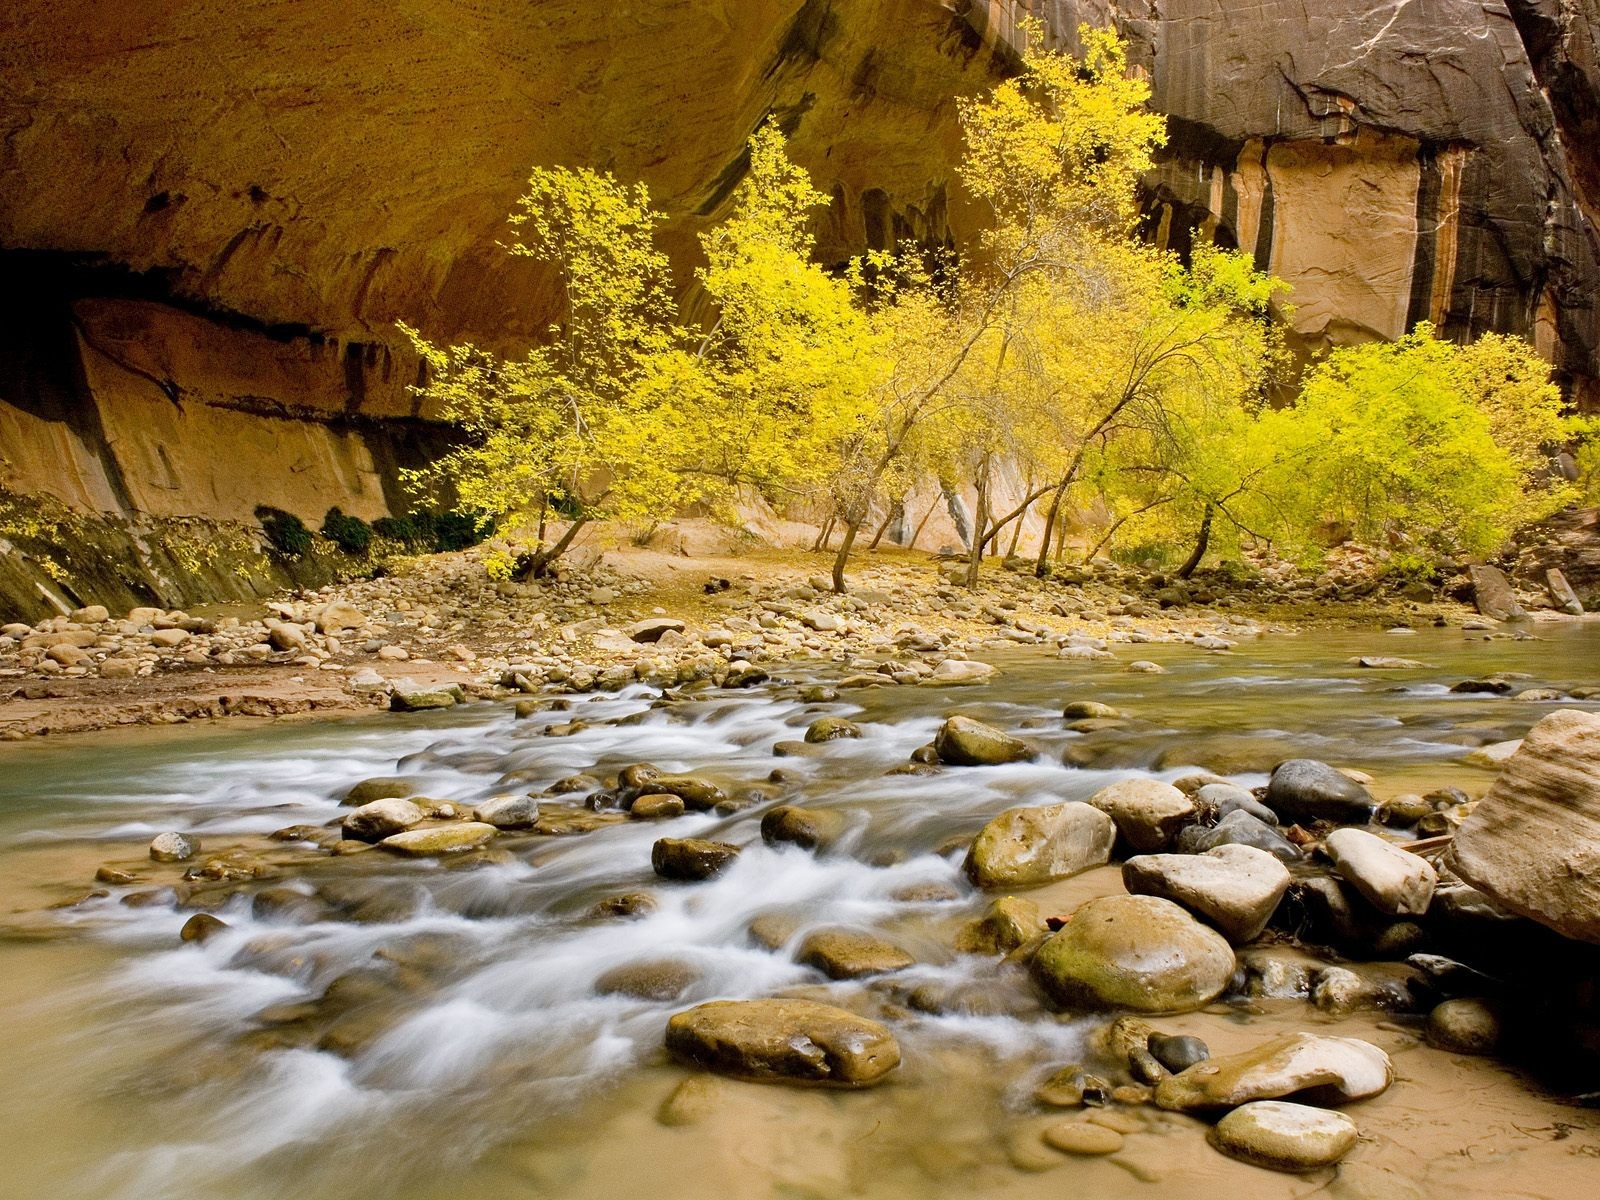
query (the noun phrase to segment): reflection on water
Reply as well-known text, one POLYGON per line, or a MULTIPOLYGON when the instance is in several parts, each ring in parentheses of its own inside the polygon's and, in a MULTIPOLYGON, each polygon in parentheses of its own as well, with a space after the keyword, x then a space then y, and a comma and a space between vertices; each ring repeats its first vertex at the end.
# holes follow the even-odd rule
MULTIPOLYGON (((574 700, 571 710, 520 722, 493 704, 442 714, 217 732, 193 730, 7 749, 0 765, 0 900, 14 935, 0 946, 0 991, 11 1025, 0 1078, 8 1129, 38 1151, 14 1169, 10 1195, 63 1198, 436 1196, 793 1195, 1058 1195, 1066 1176, 1021 1174, 1005 1160, 1004 1130, 1024 1115, 1030 1080, 1080 1054, 1089 1024, 1044 1013, 1018 972, 951 949, 955 928, 982 910, 946 845, 1004 807, 1081 797, 1134 770, 1173 778, 1200 765, 1256 784, 1275 760, 1307 754, 1372 772, 1379 796, 1455 783, 1480 791, 1489 775, 1457 762, 1469 747, 1518 735, 1552 705, 1447 691, 1451 682, 1492 672, 1526 673, 1528 686, 1595 684, 1600 668, 1593 629, 1563 625, 1544 640, 1468 642, 1458 633, 1304 635, 1249 641, 1225 656, 1180 646, 1139 646, 1169 674, 1128 674, 1115 663, 1061 662, 1005 650, 1000 682, 977 689, 885 688, 805 706, 788 686, 659 706, 649 690, 574 700), (266 841, 271 830, 335 821, 343 791, 366 776, 404 773, 427 795, 469 804, 512 787, 537 791, 581 771, 603 776, 638 760, 702 775, 756 803, 739 813, 613 824, 580 836, 502 838, 499 851, 464 864, 401 863, 380 852, 332 858, 303 843, 266 841), (705 998, 765 995, 796 988, 893 1022, 907 1062, 892 1086, 849 1096, 709 1081, 713 1117, 691 1128, 664 1128, 654 1111, 686 1074, 664 1063, 658 1046, 667 1014, 705 998), (137 869, 147 888, 176 881, 182 868, 148 864, 143 843, 169 827, 198 832, 209 854, 239 845, 263 856, 277 874, 211 893, 203 901, 229 928, 199 944, 177 937, 194 908, 122 903, 138 885, 42 914, 44 905, 83 896, 101 862, 137 869), (1021 732, 1041 750, 1034 763, 889 776, 954 707, 1021 732), (831 983, 790 957, 807 928, 831 923, 879 928, 918 958, 916 968, 875 982, 831 983), (844 809, 851 832, 825 856, 761 845, 758 816, 774 801, 844 809), (727 839, 748 847, 727 873, 703 885, 664 885, 649 870, 650 843, 666 834, 727 839), (850 716, 865 734, 778 759, 770 749, 822 714, 850 716), (665 965, 684 990, 670 1001, 609 991, 602 977, 665 965), (1126 710, 1128 725, 1080 735, 1063 729, 1061 704, 1093 698, 1126 710), (592 916, 602 897, 650 891, 656 908, 634 921, 592 916), (1418 671, 1360 671, 1351 655, 1401 652, 1431 665, 1418 671), (761 917, 780 930, 772 950, 747 931, 761 917), (547 737, 546 728, 578 719, 575 733, 547 737)), ((1072 1185, 1114 1195, 1160 1185, 1163 1194, 1302 1195, 1305 1185, 1233 1164, 1202 1149, 1194 1122, 1162 1116, 1114 1163, 1071 1162, 1072 1185)), ((1402 1087, 1388 1103, 1405 1132, 1375 1143, 1373 1170, 1402 1169, 1446 1118, 1402 1087)), ((1509 1123, 1537 1103, 1497 1067, 1467 1063, 1429 1087, 1493 1086, 1509 1123)), ((1225 1015, 1183 1017, 1216 1044, 1261 1037, 1256 1025, 1314 1019, 1297 1004, 1244 1027, 1225 1015)), ((1477 1195, 1448 1169, 1408 1164, 1425 1194, 1477 1195)), ((1417 1078, 1444 1069, 1418 1051, 1417 1078)), ((1558 1195, 1562 1171, 1540 1161, 1558 1195)))

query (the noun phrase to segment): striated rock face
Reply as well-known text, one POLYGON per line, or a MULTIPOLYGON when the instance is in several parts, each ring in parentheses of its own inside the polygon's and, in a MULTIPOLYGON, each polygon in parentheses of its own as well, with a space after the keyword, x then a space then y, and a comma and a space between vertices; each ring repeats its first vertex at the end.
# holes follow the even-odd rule
MULTIPOLYGON (((960 243, 974 220, 950 178, 959 143, 953 97, 982 88, 1010 63, 1015 6, 1005 0, 747 0, 629 6, 482 0, 469 6, 319 5, 258 0, 155 6, 132 0, 26 0, 0 14, 0 369, 0 487, 49 492, 80 508, 245 518, 263 500, 316 519, 330 503, 371 518, 396 504, 395 470, 436 448, 407 391, 416 367, 393 333, 400 316, 439 336, 505 343, 534 336, 552 316, 552 293, 536 265, 498 252, 504 216, 532 164, 592 163, 647 182, 669 218, 664 237, 680 267, 692 266, 695 233, 717 214, 743 169, 743 140, 770 114, 790 131, 794 153, 834 200, 818 220, 819 248, 830 259, 900 239, 960 243)), ((1170 151, 1151 182, 1149 234, 1179 248, 1198 234, 1245 247, 1294 285, 1295 326, 1306 345, 1395 334, 1422 317, 1457 335, 1495 328, 1531 334, 1584 392, 1596 372, 1596 242, 1585 218, 1600 201, 1600 91, 1590 15, 1574 0, 1226 3, 1222 0, 1055 0, 1038 6, 1056 32, 1113 20, 1129 38, 1173 126, 1170 151)))

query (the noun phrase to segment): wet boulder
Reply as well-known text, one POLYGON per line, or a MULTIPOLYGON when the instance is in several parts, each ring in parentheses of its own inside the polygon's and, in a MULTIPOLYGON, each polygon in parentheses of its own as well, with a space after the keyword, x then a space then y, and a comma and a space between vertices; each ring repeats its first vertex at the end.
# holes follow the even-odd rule
POLYGON ((1500 1009, 1490 1002, 1476 998, 1448 999, 1434 1007, 1429 1014, 1425 1034, 1428 1044, 1451 1053, 1470 1055, 1486 1055, 1495 1052, 1503 1035, 1500 1009))
POLYGON ((1376 804, 1366 788, 1326 763, 1310 759, 1292 759, 1279 764, 1272 772, 1264 800, 1265 804, 1284 821, 1303 821, 1326 820, 1339 824, 1366 823, 1376 804))
POLYGON ((1096 701, 1080 700, 1066 703, 1063 710, 1063 718, 1069 720, 1119 720, 1123 718, 1122 712, 1111 705, 1096 701))
POLYGON ((674 1015, 668 1022, 665 1041, 668 1050, 679 1059, 708 1070, 758 1082, 862 1087, 877 1083, 900 1063, 900 1050, 892 1033, 882 1024, 829 1005, 795 998, 710 1002, 674 1015))
POLYGON ((1437 872, 1428 861, 1364 830, 1348 828, 1334 831, 1325 840, 1324 847, 1339 875, 1376 908, 1391 915, 1418 915, 1426 912, 1438 880, 1437 872))
POLYGON ((416 794, 418 788, 413 780, 397 777, 374 777, 359 782, 350 788, 340 803, 344 806, 357 807, 378 800, 390 798, 407 798, 416 794))
POLYGON ((406 799, 390 798, 372 801, 353 810, 341 821, 342 838, 366 842, 377 842, 418 825, 425 819, 425 814, 417 805, 406 799))
POLYGON ((964 870, 974 885, 986 888, 1035 886, 1067 878, 1109 861, 1117 830, 1110 817, 1095 807, 1077 801, 1063 804, 1009 809, 995 817, 976 835, 965 859, 964 870))
POLYGON ((397 712, 413 712, 449 708, 465 701, 465 693, 459 684, 421 685, 409 679, 395 681, 390 696, 390 709, 397 712))
POLYGON ((732 844, 697 838, 682 839, 662 838, 654 843, 651 856, 652 866, 656 874, 664 878, 685 881, 697 881, 709 879, 728 867, 738 856, 740 848, 732 844))
POLYGON ((1277 821, 1277 814, 1260 802, 1250 790, 1229 782, 1206 782, 1192 792, 1197 805, 1221 818, 1242 810, 1263 823, 1275 825, 1277 821))
POLYGON ((1473 590, 1473 598, 1479 613, 1496 621, 1518 621, 1527 619, 1527 614, 1518 600, 1515 592, 1505 574, 1496 567, 1474 564, 1467 567, 1473 590))
POLYGON ((790 843, 808 849, 825 849, 838 840, 848 828, 848 819, 842 811, 827 809, 811 809, 790 805, 779 805, 763 815, 760 826, 763 839, 769 844, 790 843))
POLYGON ((1228 814, 1212 827, 1190 826, 1183 829, 1177 840, 1177 849, 1184 854, 1200 854, 1225 845, 1243 845, 1261 850, 1284 862, 1295 862, 1303 857, 1301 850, 1275 828, 1240 808, 1228 814))
POLYGON ((727 799, 726 794, 717 785, 697 777, 684 775, 658 775, 648 781, 648 790, 653 793, 675 795, 682 799, 686 808, 697 811, 710 811, 727 799))
POLYGON ((1170 784, 1155 779, 1135 777, 1114 783, 1094 793, 1086 802, 1111 817, 1123 839, 1138 853, 1149 853, 1168 848, 1181 828, 1195 820, 1197 812, 1194 800, 1170 784))
POLYGON ((1563 709, 1540 719, 1507 762, 1500 776, 1457 831, 1446 861, 1450 869, 1501 907, 1549 926, 1567 937, 1600 944, 1600 714, 1563 709))
POLYGON ((1268 852, 1247 845, 1226 844, 1197 855, 1170 854, 1131 857, 1123 866, 1123 884, 1131 894, 1156 896, 1173 901, 1219 930, 1235 946, 1251 941, 1262 933, 1292 880, 1288 869, 1268 852))
POLYGON ((693 965, 674 959, 662 959, 627 963, 606 971, 598 977, 594 985, 595 993, 602 995, 622 995, 634 998, 660 1002, 676 1000, 700 979, 700 972, 693 965))
POLYGON ((841 927, 814 930, 805 937, 796 954, 796 961, 817 969, 832 979, 854 979, 902 970, 914 964, 915 958, 892 942, 867 931, 841 927))
POLYGON ((505 794, 492 797, 475 806, 473 810, 474 820, 492 825, 498 829, 515 830, 532 828, 539 821, 540 811, 538 802, 530 796, 505 794))
POLYGON ((1277 1038, 1251 1050, 1219 1058, 1210 1058, 1162 1081, 1156 1088, 1155 1101, 1162 1108, 1177 1111, 1201 1111, 1231 1108, 1257 1100, 1297 1097, 1310 1103, 1336 1105, 1376 1096, 1386 1090, 1394 1076, 1389 1058, 1381 1049, 1358 1039, 1298 1033, 1277 1038))
POLYGON ((947 764, 965 766, 995 765, 1027 760, 1034 752, 1026 743, 1000 730, 974 719, 957 715, 947 719, 937 733, 934 744, 939 760, 947 764))
POLYGON ((819 718, 809 725, 804 736, 804 743, 817 744, 839 739, 859 739, 863 733, 858 725, 844 718, 827 716, 819 718))
POLYGON ((1226 1115, 1209 1131, 1208 1139, 1221 1153, 1259 1167, 1286 1172, 1305 1172, 1331 1166, 1345 1156, 1358 1141, 1358 1127, 1344 1114, 1310 1106, 1279 1101, 1258 1101, 1241 1106, 1226 1115))
POLYGON ((455 824, 422 829, 412 829, 385 838, 377 844, 384 849, 409 857, 425 857, 451 855, 481 849, 499 833, 495 826, 482 822, 460 822, 455 824))
POLYGON ((967 953, 987 954, 1008 953, 1047 933, 1048 928, 1037 904, 1025 898, 1005 896, 993 901, 984 916, 965 925, 957 937, 957 949, 967 953))
POLYGON ((668 793, 646 793, 635 798, 628 808, 629 815, 634 819, 641 820, 667 819, 683 815, 687 809, 681 797, 668 793))
POLYGON ((1172 901, 1150 896, 1107 896, 1087 902, 1074 911, 1066 925, 1042 944, 1031 962, 1034 978, 1051 999, 1068 1008, 1100 1010, 1121 1008, 1142 1012, 1183 1012, 1201 1008, 1222 993, 1236 968, 1235 956, 1227 941, 1172 901))
POLYGON ((932 686, 956 686, 986 683, 999 672, 992 665, 968 660, 946 659, 938 664, 922 683, 932 686))
POLYGON ((165 832, 154 837, 149 846, 149 855, 152 860, 159 862, 175 862, 188 861, 200 852, 200 842, 198 838, 175 832, 165 832))

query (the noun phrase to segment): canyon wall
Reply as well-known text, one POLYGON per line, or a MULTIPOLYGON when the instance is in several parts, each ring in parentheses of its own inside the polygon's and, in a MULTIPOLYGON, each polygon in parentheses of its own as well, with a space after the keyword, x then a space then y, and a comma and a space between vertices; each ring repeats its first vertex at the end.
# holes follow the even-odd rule
MULTIPOLYGON (((505 216, 532 164, 587 163, 645 181, 669 219, 663 237, 687 278, 698 232, 721 211, 744 166, 744 139, 771 115, 833 203, 819 218, 819 247, 831 259, 905 238, 952 245, 971 233, 973 217, 951 178, 959 143, 954 97, 985 87, 1014 63, 1017 4, 995 0, 663 0, 649 5, 537 0, 17 0, 0 18, 0 489, 48 493, 79 509, 247 520, 261 502, 317 520, 332 503, 369 518, 404 504, 395 474, 437 447, 438 433, 407 391, 417 367, 393 330, 402 318, 434 335, 508 346, 536 335, 553 315, 551 291, 536 265, 499 252, 505 216)), ((1065 41, 1082 21, 1117 24, 1171 122, 1171 144, 1150 184, 1149 235, 1179 249, 1200 235, 1243 247, 1293 285, 1293 324, 1305 347, 1397 334, 1421 318, 1458 337, 1497 328, 1531 336, 1582 399, 1600 374, 1595 297, 1600 261, 1590 217, 1600 199, 1599 110, 1593 24, 1577 0, 1400 0, 1308 6, 1301 0, 1055 0, 1034 6, 1065 41)))

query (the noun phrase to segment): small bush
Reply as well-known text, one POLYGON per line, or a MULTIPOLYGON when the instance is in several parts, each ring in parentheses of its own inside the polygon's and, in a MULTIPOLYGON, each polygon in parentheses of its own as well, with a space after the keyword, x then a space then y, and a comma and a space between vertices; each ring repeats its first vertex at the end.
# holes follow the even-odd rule
POLYGON ((477 544, 493 533, 494 524, 475 511, 458 511, 436 512, 418 510, 400 517, 386 517, 374 522, 371 528, 378 536, 400 543, 415 552, 441 552, 461 550, 477 544))
POLYGON ((328 510, 320 532, 347 554, 356 557, 364 556, 370 548, 375 529, 361 518, 344 515, 336 505, 328 510))
POLYGON ((299 518, 292 514, 267 505, 259 505, 253 512, 261 525, 268 542, 276 552, 285 557, 298 558, 310 550, 313 544, 312 533, 299 518))

